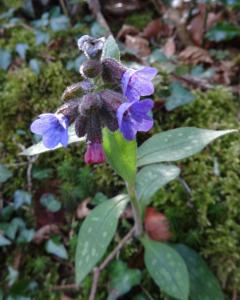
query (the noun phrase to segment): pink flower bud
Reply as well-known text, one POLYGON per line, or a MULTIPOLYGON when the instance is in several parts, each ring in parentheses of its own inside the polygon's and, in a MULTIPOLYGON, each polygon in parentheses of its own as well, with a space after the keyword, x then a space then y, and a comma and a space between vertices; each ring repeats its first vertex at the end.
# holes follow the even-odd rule
POLYGON ((105 162, 106 159, 105 156, 103 149, 102 144, 98 143, 89 143, 87 146, 87 150, 84 157, 84 160, 86 164, 99 164, 105 162))

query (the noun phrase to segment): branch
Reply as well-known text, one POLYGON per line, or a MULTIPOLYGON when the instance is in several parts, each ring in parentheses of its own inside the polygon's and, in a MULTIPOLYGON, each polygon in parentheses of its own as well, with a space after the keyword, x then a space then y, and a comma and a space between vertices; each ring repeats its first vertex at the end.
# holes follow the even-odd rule
POLYGON ((88 5, 90 9, 95 17, 98 23, 103 27, 110 33, 111 33, 111 31, 106 20, 103 15, 101 11, 101 6, 99 0, 88 0, 88 5))
POLYGON ((109 263, 113 260, 120 250, 124 247, 128 240, 132 238, 134 234, 135 230, 134 226, 127 234, 118 244, 114 249, 106 258, 101 264, 100 266, 95 268, 93 271, 93 279, 89 300, 94 300, 96 295, 98 284, 100 274, 102 270, 106 268, 109 263))

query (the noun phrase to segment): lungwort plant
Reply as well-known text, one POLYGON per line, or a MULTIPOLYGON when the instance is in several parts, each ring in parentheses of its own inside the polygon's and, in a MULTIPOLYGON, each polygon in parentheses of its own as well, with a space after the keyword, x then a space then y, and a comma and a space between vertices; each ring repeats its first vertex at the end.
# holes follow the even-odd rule
POLYGON ((80 68, 80 72, 84 80, 67 87, 63 93, 62 99, 65 103, 57 109, 55 113, 43 113, 31 125, 31 131, 43 137, 42 141, 25 150, 23 155, 34 155, 61 147, 67 147, 70 143, 81 142, 86 142, 86 150, 84 160, 86 164, 94 164, 108 162, 119 176, 124 180, 127 192, 105 201, 94 208, 81 225, 78 237, 75 263, 77 284, 81 283, 93 269, 94 277, 90 299, 94 299, 96 293, 98 277, 101 270, 105 268, 127 242, 138 239, 145 249, 144 259, 146 267, 151 277, 160 288, 162 293, 179 300, 196 299, 222 300, 223 296, 219 284, 205 263, 195 251, 184 245, 172 245, 166 242, 169 237, 164 216, 155 212, 147 207, 155 193, 162 187, 179 176, 180 170, 173 162, 196 154, 216 138, 235 131, 236 130, 225 130, 217 131, 192 127, 179 128, 155 134, 138 147, 136 141, 137 132, 147 132, 153 127, 154 123, 151 113, 154 103, 149 97, 154 93, 154 86, 152 80, 157 74, 157 69, 150 67, 145 67, 135 70, 127 68, 120 61, 120 53, 117 45, 113 37, 95 39, 89 36, 82 36, 78 41, 79 50, 86 55, 87 59, 80 68), (96 267, 103 257, 116 232, 119 218, 127 206, 131 204, 134 226, 100 265, 96 267), (148 214, 158 216, 152 220, 152 226, 160 226, 165 233, 160 237, 151 233, 148 224, 142 225, 148 214), (158 217, 162 220, 158 224, 158 217))

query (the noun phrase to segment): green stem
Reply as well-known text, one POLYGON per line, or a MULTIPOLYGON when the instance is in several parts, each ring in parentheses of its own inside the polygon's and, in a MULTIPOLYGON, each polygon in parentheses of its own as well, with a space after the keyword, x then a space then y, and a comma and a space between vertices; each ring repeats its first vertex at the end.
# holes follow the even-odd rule
POLYGON ((135 222, 135 236, 139 236, 142 234, 143 230, 141 214, 141 208, 136 196, 136 192, 135 187, 136 186, 132 185, 127 184, 128 193, 129 195, 132 207, 134 220, 135 222))

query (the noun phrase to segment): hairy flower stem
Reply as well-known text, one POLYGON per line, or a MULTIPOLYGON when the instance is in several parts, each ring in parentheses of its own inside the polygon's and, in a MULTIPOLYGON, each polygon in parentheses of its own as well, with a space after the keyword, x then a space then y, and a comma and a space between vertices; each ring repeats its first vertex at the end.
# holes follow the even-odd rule
POLYGON ((137 236, 137 237, 141 235, 143 231, 141 213, 141 208, 136 196, 136 192, 135 187, 134 185, 127 184, 127 186, 128 192, 132 207, 134 220, 135 224, 135 236, 137 236))

